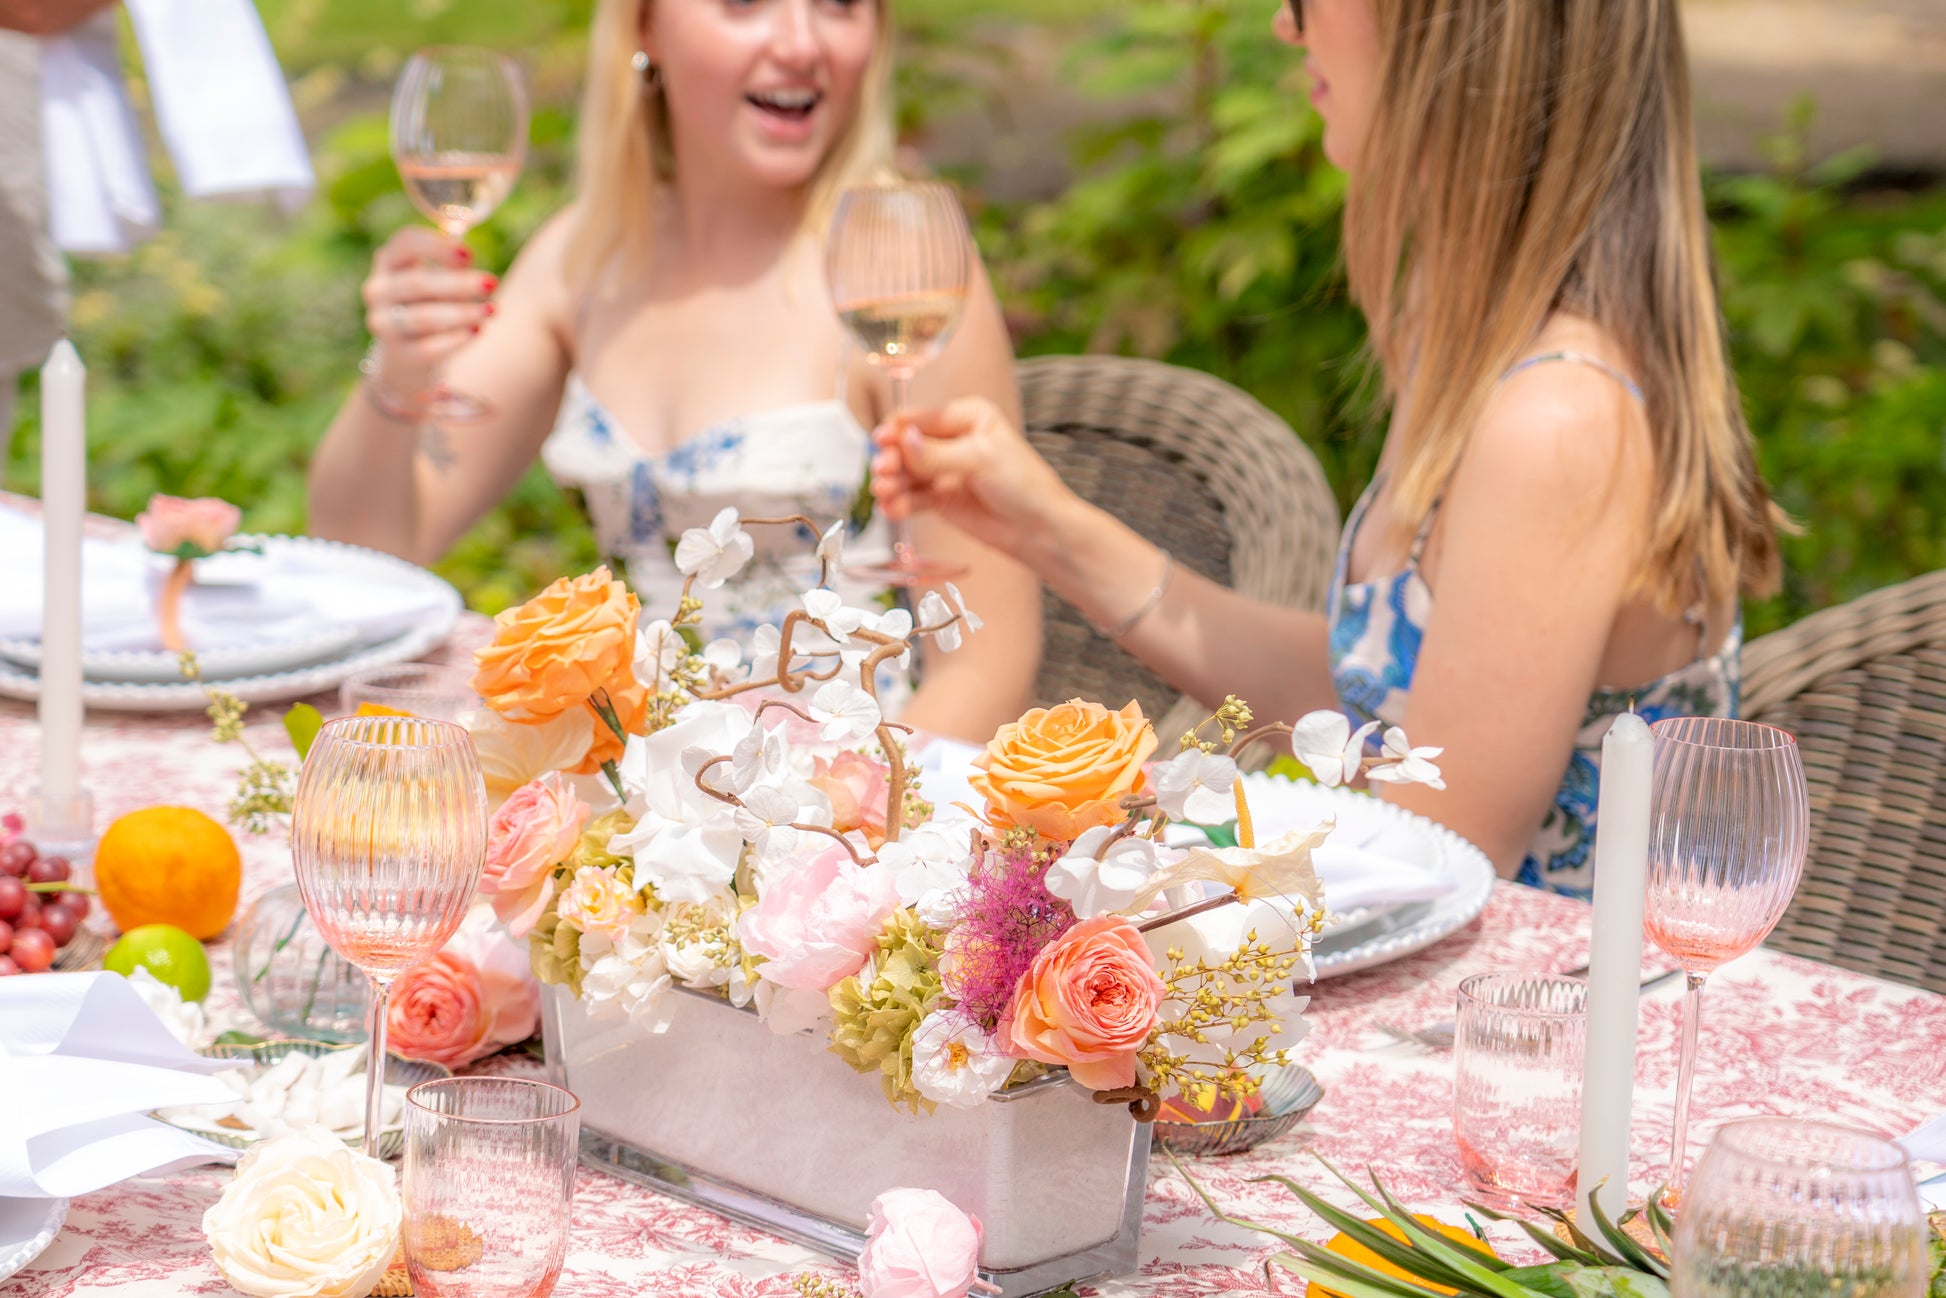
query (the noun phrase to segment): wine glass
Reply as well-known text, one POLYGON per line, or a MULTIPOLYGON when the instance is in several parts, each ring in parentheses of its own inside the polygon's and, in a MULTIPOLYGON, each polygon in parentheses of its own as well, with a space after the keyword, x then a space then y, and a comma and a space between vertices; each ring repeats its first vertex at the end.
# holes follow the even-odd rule
POLYGON ((1673 1298, 1920 1298, 1929 1274, 1924 1214, 1904 1150, 1886 1139, 1834 1125, 1765 1116, 1731 1122, 1720 1128, 1699 1161, 1684 1209, 1676 1218, 1669 1284, 1673 1298))
POLYGON ((571 1200, 579 1149, 579 1101, 570 1091, 536 1080, 505 1077, 455 1077, 423 1082, 408 1091, 402 1181, 405 1210, 402 1237, 407 1272, 420 1298, 544 1298, 554 1289, 567 1249, 571 1200))
POLYGON ((447 721, 458 721, 464 713, 478 708, 481 702, 472 687, 472 673, 466 669, 421 663, 397 663, 365 668, 348 676, 340 685, 340 709, 345 713, 384 711, 447 721))
POLYGON ((1652 804, 1645 917, 1646 935, 1682 966, 1687 980, 1666 1201, 1673 1207, 1680 1199, 1703 983, 1718 966, 1751 950, 1771 932, 1790 901, 1802 872, 1808 837, 1807 797, 1799 752, 1793 736, 1775 727, 1729 719, 1693 717, 1654 722, 1652 804))
MULTIPOLYGON (((940 352, 962 314, 972 275, 974 254, 964 215, 952 190, 941 183, 900 182, 845 189, 836 208, 826 244, 826 275, 832 299, 840 318, 870 359, 889 373, 894 412, 906 409, 912 375, 940 352)), ((893 558, 886 564, 860 570, 866 574, 900 588, 928 584, 961 575, 962 567, 918 556, 912 545, 908 520, 896 524, 893 558)))
MULTIPOLYGON (((522 167, 527 149, 529 108, 524 81, 517 65, 504 55, 470 46, 426 48, 412 56, 395 85, 390 112, 391 152, 404 187, 413 204, 455 241, 489 217, 509 194, 522 167)), ((446 423, 474 423, 491 412, 491 404, 479 396, 456 391, 441 383, 414 399, 415 413, 446 423)))
POLYGON ((364 1148, 377 1157, 387 1001, 391 984, 402 971, 436 954, 461 924, 482 875, 487 835, 487 805, 484 785, 469 734, 455 723, 402 716, 351 716, 325 722, 302 766, 293 802, 290 838, 298 888, 315 926, 334 951, 367 974, 371 988, 364 1148))

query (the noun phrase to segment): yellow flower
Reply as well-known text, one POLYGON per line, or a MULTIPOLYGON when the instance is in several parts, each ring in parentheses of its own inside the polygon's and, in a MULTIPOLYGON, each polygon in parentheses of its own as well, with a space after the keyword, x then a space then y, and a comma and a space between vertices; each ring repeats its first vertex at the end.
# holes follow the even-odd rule
POLYGON ((1120 799, 1147 788, 1142 766, 1159 742, 1136 701, 1113 712, 1098 703, 1072 700, 1051 709, 1033 708, 1018 721, 1002 727, 977 760, 970 784, 987 799, 989 820, 996 829, 1024 826, 1051 840, 1071 841, 1088 829, 1120 822, 1125 816, 1120 799))

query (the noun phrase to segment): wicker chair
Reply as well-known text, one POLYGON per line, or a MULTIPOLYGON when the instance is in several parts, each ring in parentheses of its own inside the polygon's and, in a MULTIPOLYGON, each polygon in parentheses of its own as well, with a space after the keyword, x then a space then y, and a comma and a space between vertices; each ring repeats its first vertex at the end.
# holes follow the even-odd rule
MULTIPOLYGON (((1264 601, 1321 609, 1328 589, 1339 528, 1337 505, 1314 456, 1288 425, 1242 391, 1207 374, 1151 361, 1103 356, 1029 359, 1017 369, 1031 442, 1077 492, 1168 548, 1179 564, 1264 601)), ((1137 698, 1164 738, 1183 731, 1207 713, 1091 628, 1072 607, 1048 592, 1044 605, 1044 650, 1034 698, 1042 706, 1081 696, 1114 705, 1137 698)))
POLYGON ((1769 943, 1780 950, 1946 993, 1946 744, 1946 572, 1935 572, 1826 610, 1751 643, 1744 653, 1743 715, 1792 731, 1799 741, 1810 801, 1810 844, 1803 882, 1769 943))

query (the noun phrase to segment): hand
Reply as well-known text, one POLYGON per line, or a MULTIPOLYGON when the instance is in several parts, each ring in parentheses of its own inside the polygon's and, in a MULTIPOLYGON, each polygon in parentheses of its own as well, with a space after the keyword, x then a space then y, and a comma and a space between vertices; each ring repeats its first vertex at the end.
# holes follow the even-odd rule
POLYGON ((101 10, 110 7, 114 0, 0 0, 0 28, 42 37, 62 34, 86 21, 101 10))
POLYGON ((388 393, 400 396, 429 389, 441 364, 474 337, 495 308, 488 299, 499 283, 496 277, 472 268, 470 250, 435 230, 414 226, 397 231, 375 255, 373 270, 362 286, 367 329, 377 343, 378 372, 373 376, 388 393))
POLYGON ((1050 520, 1080 501, 994 404, 983 398, 964 398, 937 410, 900 412, 873 432, 878 449, 872 463, 872 491, 879 506, 894 520, 929 509, 982 542, 1023 559, 1023 543, 1048 532, 1050 520))

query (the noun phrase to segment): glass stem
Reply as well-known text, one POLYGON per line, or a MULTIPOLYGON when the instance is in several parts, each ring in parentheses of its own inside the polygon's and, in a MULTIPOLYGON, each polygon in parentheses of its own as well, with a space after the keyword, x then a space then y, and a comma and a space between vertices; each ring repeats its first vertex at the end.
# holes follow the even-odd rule
POLYGON ((1691 972, 1686 974, 1686 988, 1682 1017, 1682 1030, 1676 1088, 1670 1166, 1666 1181, 1665 1202, 1672 1208, 1680 1203, 1685 1166, 1690 1097, 1698 1045, 1701 996, 1706 974, 1691 972))
POLYGON ((386 1029, 387 1007, 391 979, 368 975, 370 990, 370 1009, 368 1019, 368 1054, 363 1152, 373 1158, 379 1158, 381 1114, 386 1055, 386 1029))
MULTIPOLYGON (((910 514, 896 520, 893 527, 894 564, 905 564, 916 553, 912 543, 910 514)), ((909 403, 911 372, 902 367, 889 370, 893 417, 897 416, 905 411, 909 403)))

